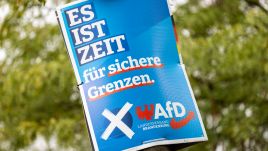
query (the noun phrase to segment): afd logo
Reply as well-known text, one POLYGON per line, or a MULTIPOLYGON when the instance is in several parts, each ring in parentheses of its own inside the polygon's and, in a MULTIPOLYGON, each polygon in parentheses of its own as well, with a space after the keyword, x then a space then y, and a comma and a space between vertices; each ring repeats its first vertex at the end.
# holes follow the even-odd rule
POLYGON ((157 120, 158 119, 161 117, 165 118, 166 119, 171 119, 170 124, 171 128, 176 129, 178 129, 188 124, 194 117, 195 116, 193 111, 189 111, 187 114, 185 108, 181 103, 177 102, 175 102, 167 101, 164 108, 160 103, 154 104, 156 105, 152 104, 150 106, 146 105, 145 106, 143 111, 142 108, 140 106, 136 107, 136 113, 139 119, 141 120, 145 120, 149 121, 153 119, 157 120), (176 120, 175 118, 182 118, 181 120, 177 121, 176 120))

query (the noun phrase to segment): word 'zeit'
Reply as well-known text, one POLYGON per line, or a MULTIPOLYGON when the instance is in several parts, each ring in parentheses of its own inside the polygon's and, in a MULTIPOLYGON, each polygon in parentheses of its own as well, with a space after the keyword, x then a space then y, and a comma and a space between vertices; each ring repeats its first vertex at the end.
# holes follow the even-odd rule
POLYGON ((82 65, 88 63, 101 58, 120 52, 126 51, 127 46, 126 39, 124 35, 119 35, 121 36, 117 36, 113 37, 103 40, 92 43, 77 49, 76 51, 77 51, 81 66, 82 65))

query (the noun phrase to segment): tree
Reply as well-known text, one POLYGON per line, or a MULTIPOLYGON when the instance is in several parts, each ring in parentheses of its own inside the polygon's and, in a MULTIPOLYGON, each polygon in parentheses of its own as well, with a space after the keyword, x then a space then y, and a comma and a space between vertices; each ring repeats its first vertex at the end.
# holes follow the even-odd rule
MULTIPOLYGON (((90 147, 88 139, 86 126, 83 117, 83 112, 78 90, 77 91, 76 82, 70 62, 65 48, 63 39, 57 24, 50 24, 45 22, 46 12, 55 12, 49 8, 45 8, 44 1, 10 1, 6 0, 0 2, 1 7, 6 7, 10 9, 0 26, 1 50, 6 55, 5 59, 1 61, 0 96, 0 150, 16 150, 27 147, 39 136, 43 136, 48 141, 55 135, 62 148, 77 148, 81 150, 85 150, 90 147)), ((54 13, 49 20, 56 20, 54 13)))
MULTIPOLYGON (((190 151, 201 150, 214 150, 221 147, 225 150, 265 150, 268 146, 268 103, 268 37, 268 20, 267 5, 256 0, 211 0, 211 3, 203 3, 206 1, 190 0, 186 4, 178 7, 175 19, 180 33, 183 57, 209 136, 209 142, 185 149, 190 151)), ((37 0, 1 0, 0 5, 1 10, 8 8, 8 13, 0 22, 0 55, 5 56, 0 62, 0 150, 12 150, 27 149, 40 135, 48 141, 55 137, 59 145, 55 147, 48 142, 48 150, 64 150, 68 149, 83 150, 89 150, 90 146, 79 93, 76 87, 76 81, 58 25, 49 21, 56 18, 46 18, 47 13, 54 11, 47 5, 53 1, 37 0)))
POLYGON ((268 147, 267 143, 268 109, 268 80, 267 76, 268 72, 268 19, 267 5, 262 4, 257 1, 223 0, 216 0, 206 4, 196 0, 191 0, 186 5, 179 7, 175 19, 179 28, 182 46, 182 54, 189 73, 196 97, 203 116, 208 133, 209 141, 191 148, 188 150, 200 150, 200 148, 208 150, 215 150, 220 147, 224 150, 266 150, 268 147))

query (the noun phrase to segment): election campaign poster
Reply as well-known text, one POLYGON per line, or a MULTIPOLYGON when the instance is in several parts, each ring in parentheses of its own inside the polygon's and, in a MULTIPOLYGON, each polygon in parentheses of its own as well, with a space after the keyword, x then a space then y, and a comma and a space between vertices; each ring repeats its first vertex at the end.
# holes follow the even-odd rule
POLYGON ((74 69, 82 99, 86 119, 94 149, 102 151, 109 150, 115 151, 124 150, 139 150, 150 147, 160 145, 182 144, 206 141, 207 137, 197 105, 179 52, 177 47, 176 38, 168 5, 167 0, 79 0, 58 8, 56 12, 70 58, 72 64, 74 69))

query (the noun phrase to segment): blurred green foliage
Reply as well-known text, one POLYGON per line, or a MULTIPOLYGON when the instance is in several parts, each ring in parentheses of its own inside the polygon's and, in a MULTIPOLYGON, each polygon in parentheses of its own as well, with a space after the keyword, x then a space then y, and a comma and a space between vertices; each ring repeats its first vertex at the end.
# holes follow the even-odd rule
MULTIPOLYGON (((0 150, 17 150, 28 146, 35 140, 37 136, 44 136, 48 142, 53 135, 57 135, 59 142, 64 148, 73 147, 82 150, 90 149, 85 122, 83 118, 83 112, 79 93, 76 86, 76 82, 70 62, 67 54, 59 27, 55 24, 48 24, 42 25, 41 21, 44 21, 44 17, 41 13, 41 9, 45 7, 43 2, 33 1, 0 1, 1 6, 7 5, 11 9, 0 26, 1 34, 1 48, 5 53, 6 57, 0 64, 1 71, 0 86, 0 150), (28 13, 29 18, 25 17, 28 13)), ((51 20, 56 20, 56 16, 52 16, 51 20)))
POLYGON ((254 151, 261 151, 268 150, 267 135, 265 140, 264 135, 268 128, 268 11, 264 10, 261 4, 238 0, 217 0, 209 5, 204 6, 200 5, 200 1, 194 0, 190 0, 187 4, 178 8, 176 15, 176 21, 179 29, 182 46, 182 53, 193 88, 208 132, 209 141, 191 148, 188 150, 215 150, 218 148, 225 150, 236 150, 243 151, 247 150, 254 151))
MULTIPOLYGON (((268 47, 268 13, 265 6, 257 0, 213 0, 208 5, 198 0, 189 0, 186 4, 178 7, 175 17, 181 39, 183 59, 187 69, 209 137, 209 141, 186 149, 191 151, 200 150, 215 150, 221 147, 225 150, 239 150, 262 151, 268 149, 268 47)), ((21 149, 28 150, 38 136, 42 136, 49 142, 55 135, 59 145, 56 149, 48 144, 48 150, 72 149, 79 150, 91 150, 82 109, 79 92, 76 87, 76 81, 74 75, 58 25, 43 23, 46 17, 41 13, 44 9, 48 9, 45 0, 1 0, 0 8, 9 7, 8 13, 0 23, 0 51, 5 57, 0 62, 0 150, 17 150, 21 149)))

